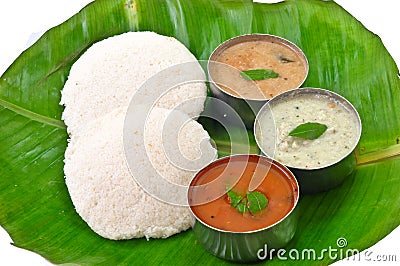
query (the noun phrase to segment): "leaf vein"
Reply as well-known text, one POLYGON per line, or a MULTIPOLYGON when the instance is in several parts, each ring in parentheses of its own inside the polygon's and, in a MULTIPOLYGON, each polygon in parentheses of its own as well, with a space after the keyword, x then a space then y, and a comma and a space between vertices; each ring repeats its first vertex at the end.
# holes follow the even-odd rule
POLYGON ((0 105, 6 108, 11 111, 16 113, 27 118, 35 121, 41 123, 53 126, 59 128, 65 129, 66 127, 63 121, 44 116, 26 109, 20 106, 14 104, 2 99, 0 99, 0 105))

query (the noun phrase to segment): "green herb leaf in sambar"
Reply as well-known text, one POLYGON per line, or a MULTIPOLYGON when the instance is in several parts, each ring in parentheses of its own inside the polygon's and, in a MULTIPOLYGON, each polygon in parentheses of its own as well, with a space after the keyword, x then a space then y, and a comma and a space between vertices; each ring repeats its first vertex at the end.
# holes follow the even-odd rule
POLYGON ((308 122, 308 123, 301 124, 294 129, 289 133, 289 136, 297 137, 312 140, 319 138, 327 129, 327 126, 324 124, 308 122))
POLYGON ((248 80, 252 80, 254 81, 258 80, 262 80, 279 77, 279 74, 269 69, 254 69, 252 70, 246 70, 241 72, 240 74, 244 79, 248 80))
POLYGON ((227 193, 231 206, 236 207, 237 207, 240 202, 240 201, 244 198, 235 192, 231 190, 230 190, 228 191, 227 192, 227 193))
POLYGON ((248 207, 251 214, 254 214, 266 208, 268 204, 268 200, 266 196, 263 193, 255 191, 256 192, 249 192, 247 195, 248 203, 248 207))
POLYGON ((248 208, 247 201, 248 200, 244 199, 236 206, 236 208, 240 213, 244 213, 247 212, 248 208))

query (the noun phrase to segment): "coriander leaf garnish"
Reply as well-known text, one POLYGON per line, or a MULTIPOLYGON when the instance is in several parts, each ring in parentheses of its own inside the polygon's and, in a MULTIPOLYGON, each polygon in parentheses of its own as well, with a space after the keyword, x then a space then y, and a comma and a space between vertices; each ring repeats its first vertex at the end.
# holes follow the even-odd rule
POLYGON ((230 189, 227 193, 231 206, 236 207, 237 207, 237 206, 244 197, 241 196, 235 192, 231 190, 230 189))
POLYGON ((227 193, 229 201, 232 207, 236 208, 238 212, 242 213, 246 213, 248 210, 253 215, 262 210, 266 208, 268 204, 268 200, 267 198, 263 193, 259 192, 248 192, 244 197, 239 195, 239 194, 231 190, 228 190, 227 193))
POLYGON ((259 80, 263 80, 271 78, 275 78, 279 77, 279 74, 269 69, 254 69, 252 70, 246 70, 241 72, 240 74, 244 79, 248 80, 252 80, 254 81, 259 80))
POLYGON ((254 214, 266 208, 268 204, 268 200, 266 196, 263 193, 255 191, 256 192, 251 192, 247 193, 248 204, 249 210, 251 214, 254 214))
POLYGON ((236 207, 237 209, 240 213, 244 213, 247 212, 248 208, 247 204, 247 200, 245 199, 239 203, 236 207))
POLYGON ((323 124, 317 123, 308 122, 308 123, 301 124, 294 129, 289 133, 289 136, 297 137, 312 140, 319 138, 327 129, 327 126, 323 124))

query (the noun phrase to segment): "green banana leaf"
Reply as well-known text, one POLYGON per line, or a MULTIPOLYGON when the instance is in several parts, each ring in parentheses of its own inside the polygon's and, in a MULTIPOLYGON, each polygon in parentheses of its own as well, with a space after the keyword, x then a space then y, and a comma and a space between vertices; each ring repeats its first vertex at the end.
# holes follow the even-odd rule
MULTIPOLYGON (((296 235, 287 249, 315 249, 317 254, 330 246, 338 248, 336 241, 340 238, 347 239, 347 246, 343 247, 344 254, 348 249, 366 249, 384 237, 400 224, 400 159, 399 155, 400 113, 396 107, 400 102, 400 82, 397 75, 398 69, 379 38, 367 30, 355 19, 333 1, 307 0, 293 0, 275 4, 257 4, 250 1, 230 0, 100 0, 90 4, 66 22, 48 31, 16 60, 0 79, 0 223, 11 236, 16 246, 36 252, 54 263, 93 264, 189 264, 200 263, 207 265, 225 262, 209 254, 201 247, 190 230, 164 240, 137 239, 126 241, 111 241, 97 236, 75 212, 64 182, 63 171, 63 158, 68 138, 64 124, 60 119, 63 108, 59 106, 60 92, 66 80, 71 66, 84 51, 94 43, 107 37, 129 31, 148 30, 175 37, 187 46, 198 59, 207 59, 214 48, 228 38, 247 33, 269 33, 287 38, 303 49, 309 60, 310 72, 304 86, 325 88, 339 93, 349 99, 360 113, 363 125, 363 133, 357 152, 358 164, 357 169, 342 186, 329 192, 302 197, 299 206, 299 223, 296 235)), ((210 132, 218 146, 220 154, 229 154, 229 143, 224 134, 216 130, 210 132)), ((324 257, 310 262, 318 265, 332 262, 335 258, 324 257)), ((264 263, 273 264, 291 263, 275 259, 264 263)), ((213 126, 210 121, 200 120, 208 130, 213 126)))

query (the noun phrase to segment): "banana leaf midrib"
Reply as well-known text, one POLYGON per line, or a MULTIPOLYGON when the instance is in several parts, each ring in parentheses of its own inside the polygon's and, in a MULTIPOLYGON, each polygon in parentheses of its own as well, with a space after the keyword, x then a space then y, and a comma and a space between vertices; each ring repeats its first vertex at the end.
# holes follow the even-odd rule
POLYGON ((366 165, 382 161, 388 159, 397 158, 395 157, 400 157, 400 144, 396 144, 382 149, 371 151, 367 153, 361 155, 357 152, 356 151, 357 165, 366 165))
MULTIPOLYGON (((357 165, 364 165, 371 164, 393 158, 400 157, 400 144, 395 144, 382 149, 375 150, 364 154, 360 154, 356 151, 357 165)), ((16 113, 34 121, 59 128, 63 129, 67 128, 62 120, 56 119, 41 115, 4 100, 0 98, 0 105, 16 113)), ((230 147, 230 142, 225 140, 216 140, 218 147, 223 147, 221 148, 226 149, 230 147)), ((254 147, 251 151, 255 151, 254 147)))
POLYGON ((45 116, 39 114, 31 111, 9 102, 0 98, 0 105, 7 109, 27 118, 31 120, 39 122, 48 125, 63 129, 66 128, 66 127, 63 121, 45 116))

